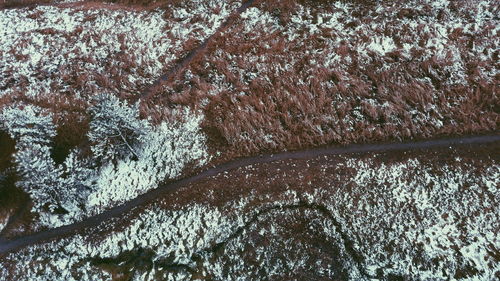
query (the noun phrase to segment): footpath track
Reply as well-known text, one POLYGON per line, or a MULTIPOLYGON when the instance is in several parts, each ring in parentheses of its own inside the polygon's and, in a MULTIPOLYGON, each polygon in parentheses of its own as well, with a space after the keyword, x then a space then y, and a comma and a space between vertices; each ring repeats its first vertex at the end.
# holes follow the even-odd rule
POLYGON ((134 98, 137 100, 149 100, 156 94, 156 90, 164 84, 170 82, 177 77, 178 74, 193 61, 193 59, 200 55, 207 47, 212 39, 216 36, 222 32, 228 27, 244 12, 256 1, 254 0, 245 0, 241 5, 241 6, 228 16, 226 20, 218 27, 216 31, 204 40, 199 46, 192 50, 185 56, 176 63, 173 67, 168 70, 157 79, 139 95, 134 98))
POLYGON ((80 222, 17 238, 12 240, 0 239, 0 257, 9 253, 30 245, 49 241, 77 233, 82 230, 94 227, 113 218, 118 217, 136 207, 147 204, 167 194, 209 177, 238 168, 258 164, 267 163, 278 161, 300 159, 312 159, 323 156, 366 153, 376 153, 417 150, 444 147, 459 147, 465 145, 477 145, 500 142, 500 134, 494 135, 471 136, 398 143, 360 144, 319 148, 297 151, 283 152, 275 154, 269 154, 237 159, 205 170, 201 173, 172 182, 160 185, 159 187, 122 204, 95 216, 90 217, 80 222))

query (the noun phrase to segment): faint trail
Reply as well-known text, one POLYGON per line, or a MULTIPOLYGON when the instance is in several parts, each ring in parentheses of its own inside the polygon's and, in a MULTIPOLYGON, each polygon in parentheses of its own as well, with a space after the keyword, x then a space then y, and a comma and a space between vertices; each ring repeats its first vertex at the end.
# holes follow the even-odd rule
POLYGON ((237 159, 221 165, 210 168, 196 175, 165 184, 160 184, 158 188, 150 191, 118 206, 112 208, 100 214, 71 225, 64 226, 7 241, 0 240, 0 257, 9 252, 34 244, 48 241, 57 238, 73 234, 83 229, 94 227, 105 221, 118 216, 136 207, 153 201, 184 186, 215 175, 238 168, 250 165, 274 162, 274 161, 298 159, 311 159, 322 156, 347 154, 356 153, 373 153, 423 149, 430 148, 465 145, 474 145, 500 142, 500 134, 492 135, 463 137, 400 143, 369 144, 353 145, 338 147, 328 147, 256 156, 252 157, 237 159))
POLYGON ((201 259, 201 252, 210 253, 215 253, 223 249, 227 244, 241 235, 244 231, 249 229, 253 225, 257 223, 260 217, 264 216, 274 211, 280 210, 282 211, 287 210, 306 209, 316 211, 331 221, 335 227, 335 231, 341 236, 343 245, 346 252, 352 259, 356 266, 360 274, 367 278, 375 278, 367 273, 364 267, 364 258, 354 247, 355 243, 349 237, 343 229, 342 225, 328 209, 328 208, 322 205, 313 203, 309 203, 301 199, 301 201, 295 204, 282 206, 274 206, 260 211, 255 214, 242 226, 241 226, 234 231, 226 238, 212 247, 193 254, 192 260, 201 259))
MULTIPOLYGON (((131 97, 132 102, 142 99, 151 99, 155 94, 157 89, 165 83, 170 81, 176 77, 182 69, 189 65, 192 60, 203 51, 205 50, 209 43, 216 35, 220 33, 232 23, 238 16, 249 8, 256 0, 245 0, 240 7, 233 11, 221 25, 197 47, 190 51, 171 68, 154 81, 151 85, 147 87, 138 95, 131 97)), ((140 11, 147 8, 136 6, 131 6, 116 4, 103 3, 96 1, 82 1, 70 3, 52 3, 48 0, 46 3, 18 2, 14 8, 37 6, 54 6, 64 8, 100 9, 116 9, 134 11, 140 11)), ((148 8, 150 9, 158 7, 159 3, 157 6, 154 5, 148 8)))
MULTIPOLYGON (((170 69, 156 80, 139 95, 132 97, 133 102, 141 99, 150 99, 155 93, 155 89, 174 78, 183 69, 200 53, 208 46, 210 40, 219 33, 231 24, 236 18, 253 4, 256 0, 247 0, 242 3, 240 7, 230 14, 224 22, 217 28, 215 32, 204 40, 199 46, 192 50, 183 58, 179 61, 170 69)), ((41 5, 49 5, 64 8, 75 8, 100 9, 114 9, 129 10, 133 11, 140 10, 139 7, 130 7, 126 5, 121 5, 90 1, 84 1, 69 3, 50 3, 49 1, 46 3, 23 3, 26 5, 34 6, 41 5)), ((0 232, 0 237, 4 237, 10 226, 17 222, 18 218, 25 213, 26 207, 24 206, 18 209, 15 213, 9 220, 8 224, 0 232)), ((20 2, 19 5, 24 4, 20 2)), ((16 6, 15 8, 20 8, 16 6)))
MULTIPOLYGON (((184 270, 192 274, 199 274, 201 271, 199 267, 206 255, 221 254, 224 249, 229 243, 242 235, 253 226, 259 223, 260 219, 276 211, 301 210, 311 210, 331 221, 335 227, 335 231, 340 235, 346 253, 351 257, 353 262, 360 273, 368 280, 375 277, 368 274, 364 268, 364 258, 354 247, 355 244, 344 231, 342 225, 329 210, 325 206, 313 203, 309 203, 302 199, 294 204, 273 206, 257 211, 242 225, 236 228, 224 239, 210 247, 199 250, 191 255, 189 263, 176 263, 171 261, 171 257, 160 259, 155 259, 155 266, 177 271, 184 270)), ((132 264, 142 258, 145 260, 153 260, 156 253, 149 249, 139 248, 132 251, 126 251, 114 257, 106 258, 95 257, 87 259, 94 264, 103 264, 107 265, 112 264, 118 266, 121 264, 132 264)), ((345 260, 345 257, 333 257, 338 260, 345 260)))
POLYGON ((218 27, 216 31, 204 40, 199 46, 192 50, 184 57, 177 62, 174 66, 161 76, 148 87, 139 95, 132 98, 136 100, 141 99, 150 99, 156 94, 156 90, 163 85, 163 84, 173 80, 179 73, 183 69, 190 64, 193 59, 203 51, 205 50, 209 43, 216 35, 220 33, 233 22, 236 18, 253 4, 256 0, 245 0, 241 5, 241 6, 228 16, 226 20, 218 27))

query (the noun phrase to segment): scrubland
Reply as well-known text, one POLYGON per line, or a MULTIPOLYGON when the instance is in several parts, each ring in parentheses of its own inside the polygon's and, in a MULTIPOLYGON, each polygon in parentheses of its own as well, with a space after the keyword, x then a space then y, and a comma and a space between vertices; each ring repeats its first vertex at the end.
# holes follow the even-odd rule
MULTIPOLYGON (((296 0, 250 1, 250 8, 239 10, 244 0, 198 0, 36 1, 8 0, 0 3, 0 241, 78 222, 148 192, 160 185, 239 157, 324 146, 380 142, 403 142, 411 140, 497 133, 500 119, 499 82, 499 6, 494 0, 328 1, 296 0)), ((204 279, 227 280, 239 276, 252 280, 264 275, 272 279, 422 279, 493 280, 499 277, 498 144, 486 147, 463 147, 450 150, 351 156, 275 163, 231 171, 186 188, 90 232, 24 249, 3 258, 0 279, 29 279, 39 274, 50 279, 204 279), (16 266, 23 260, 32 265, 24 271, 16 266)))
POLYGON ((69 280, 105 279, 120 280, 236 280, 240 278, 251 280, 429 280, 494 280, 498 277, 499 213, 498 181, 500 170, 498 164, 498 143, 481 146, 456 146, 449 148, 358 155, 324 156, 307 160, 288 160, 243 167, 227 173, 221 173, 178 190, 99 226, 59 240, 30 246, 3 258, 1 275, 24 280, 36 275, 69 280))

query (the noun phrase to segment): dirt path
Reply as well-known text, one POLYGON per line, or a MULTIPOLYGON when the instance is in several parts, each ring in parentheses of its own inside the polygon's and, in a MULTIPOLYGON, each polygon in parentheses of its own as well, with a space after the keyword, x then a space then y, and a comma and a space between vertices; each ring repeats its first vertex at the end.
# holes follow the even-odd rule
POLYGON ((189 65, 191 61, 203 52, 207 47, 210 41, 218 34, 225 30, 236 18, 250 7, 256 0, 245 0, 241 5, 241 6, 228 16, 226 20, 221 24, 213 34, 208 37, 197 47, 189 52, 186 56, 181 59, 170 69, 162 75, 140 94, 135 97, 136 100, 140 99, 145 100, 151 99, 156 93, 159 88, 163 85, 175 79, 182 70, 189 65))
POLYGON ((495 135, 475 136, 452 138, 430 140, 413 142, 352 145, 340 147, 329 147, 256 156, 252 157, 237 159, 221 165, 210 168, 196 175, 166 184, 162 184, 156 189, 150 191, 118 206, 112 208, 98 215, 86 219, 80 222, 73 224, 10 240, 0 240, 0 257, 8 253, 33 244, 44 242, 76 233, 83 229, 94 227, 112 218, 117 217, 130 210, 138 206, 148 203, 180 188, 214 175, 245 166, 272 162, 281 160, 296 159, 311 159, 322 156, 358 153, 371 153, 421 149, 452 146, 483 144, 500 141, 500 134, 495 135))
MULTIPOLYGON (((192 50, 184 57, 177 62, 173 67, 163 74, 157 79, 139 95, 132 97, 132 101, 143 100, 147 100, 153 97, 159 87, 175 78, 191 61, 203 52, 214 37, 228 27, 236 18, 253 4, 256 0, 246 0, 233 12, 227 18, 215 32, 202 42, 199 46, 192 50)), ((54 6, 62 8, 95 9, 107 9, 116 10, 114 9, 133 11, 139 11, 147 9, 153 9, 158 7, 162 4, 151 5, 149 7, 106 3, 97 1, 83 1, 68 3, 57 3, 33 1, 29 1, 25 3, 20 2, 14 8, 20 8, 26 6, 54 6)), ((6 233, 11 226, 18 222, 19 218, 27 211, 28 206, 25 204, 18 209, 13 216, 10 217, 6 226, 0 232, 0 238, 5 238, 6 233)))

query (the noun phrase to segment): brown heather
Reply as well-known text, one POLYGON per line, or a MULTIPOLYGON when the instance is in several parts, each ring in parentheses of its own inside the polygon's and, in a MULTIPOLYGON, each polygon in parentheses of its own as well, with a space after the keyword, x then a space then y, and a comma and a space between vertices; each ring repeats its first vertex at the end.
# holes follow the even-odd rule
MULTIPOLYGON (((155 88, 157 94, 141 102, 142 117, 150 116, 157 121, 173 118, 169 109, 181 105, 203 110, 205 117, 202 129, 208 134, 211 151, 226 151, 225 159, 268 151, 289 150, 323 145, 383 141, 398 141, 411 139, 490 132, 498 129, 500 106, 498 92, 499 74, 491 82, 480 75, 481 69, 498 70, 498 50, 486 62, 467 54, 477 41, 488 41, 495 26, 491 26, 470 37, 459 27, 449 36, 459 47, 466 69, 465 85, 447 83, 452 73, 445 68, 453 63, 450 57, 442 59, 435 57, 425 58, 421 50, 414 49, 411 59, 405 58, 398 50, 383 56, 373 55, 369 63, 360 62, 354 45, 369 42, 369 36, 360 36, 360 42, 344 42, 338 46, 331 46, 323 39, 333 35, 327 28, 316 34, 301 34, 306 39, 287 42, 281 33, 255 30, 245 34, 241 19, 235 18, 223 33, 216 34, 209 43, 207 49, 197 54, 188 66, 179 73, 166 86, 155 88), (340 67, 325 68, 321 66, 322 54, 305 53, 309 50, 323 50, 353 59, 353 63, 345 70, 340 67), (222 75, 224 87, 218 85, 210 74, 222 75), (258 77, 248 77, 249 72, 259 73, 258 77), (440 120, 441 126, 428 120, 440 120), (191 72, 191 78, 185 79, 187 71, 191 72), (209 95, 209 91, 216 91, 216 95, 209 95), (252 58, 258 58, 258 65, 252 58)), ((128 89, 145 89, 149 85, 131 85, 126 78, 131 70, 140 71, 133 54, 122 51, 105 60, 104 67, 106 75, 86 72, 76 64, 62 67, 58 72, 68 88, 53 90, 61 93, 41 100, 27 100, 21 93, 3 97, 0 106, 19 101, 37 104, 54 112, 58 133, 54 141, 55 159, 60 162, 72 147, 89 147, 85 136, 88 127, 87 104, 73 97, 73 93, 77 91, 89 96, 108 89, 119 94, 123 98, 130 98, 134 93, 128 89)), ((288 0, 267 1, 257 0, 254 5, 279 19, 279 24, 285 27, 300 5, 311 7, 313 14, 328 10, 328 1, 288 0)), ((404 9, 389 1, 386 8, 396 10, 398 15, 380 33, 393 38, 398 48, 414 31, 405 27, 396 29, 399 20, 431 14, 429 6, 420 10, 404 9)), ((353 0, 355 8, 351 17, 338 19, 348 28, 354 28, 359 24, 380 20, 371 8, 376 1, 353 0)), ((185 1, 101 1, 130 5, 163 5, 166 10, 193 4, 185 1)), ((471 5, 452 1, 449 9, 466 18, 471 16, 464 12, 471 5)), ((195 40, 186 40, 179 57, 201 44, 195 40)), ((82 7, 99 7, 99 1, 83 1, 82 7)), ((50 34, 58 31, 45 29, 38 32, 50 34)), ((94 63, 91 58, 82 57, 80 61, 94 63)), ((425 46, 425 33, 418 44, 425 46)), ((452 15, 437 15, 444 20, 452 15)), ((22 3, 10 0, 4 3, 22 3)), ((123 51, 127 42, 121 42, 123 51)), ((77 28, 74 33, 82 32, 77 28)))
MULTIPOLYGON (((158 95, 144 104, 161 104, 165 107, 184 105, 203 110, 206 116, 203 128, 208 135, 212 150, 227 152, 222 158, 231 158, 271 151, 296 149, 322 145, 388 141, 397 141, 453 135, 478 134, 497 130, 500 120, 500 105, 498 93, 499 74, 492 81, 479 74, 482 69, 498 69, 498 63, 494 59, 498 52, 486 61, 479 61, 476 57, 466 54, 477 40, 488 40, 493 27, 483 30, 473 38, 460 34, 460 28, 454 31, 452 40, 459 46, 466 69, 465 85, 450 83, 452 61, 451 54, 442 59, 435 56, 427 57, 416 48, 411 58, 405 58, 398 50, 382 56, 371 54, 371 61, 367 64, 360 61, 354 46, 349 41, 336 47, 329 46, 323 38, 329 36, 329 31, 308 35, 307 40, 287 42, 279 32, 271 33, 261 30, 254 30, 246 34, 241 23, 236 22, 229 30, 214 37, 204 54, 197 56, 178 78, 183 78, 188 70, 191 74, 191 79, 180 79, 160 89, 158 95), (328 69, 310 62, 323 60, 322 55, 306 54, 306 50, 327 50, 345 57, 349 55, 354 61, 346 71, 335 67, 328 69), (223 77, 223 83, 213 81, 209 74, 216 74, 223 77), (249 72, 260 73, 257 77, 247 77, 249 72), (210 90, 218 92, 213 95, 207 94, 210 90), (199 106, 205 101, 209 101, 207 106, 199 106)), ((259 7, 264 10, 275 11, 281 25, 287 26, 287 19, 295 10, 293 1, 277 1, 270 5, 265 1, 260 1, 259 7)), ((397 29, 396 24, 379 31, 384 35, 393 37, 397 46, 414 31, 407 29, 397 29)), ((339 19, 345 22, 368 22, 373 19, 368 5, 360 5, 353 13, 354 19, 339 19)), ((407 13, 399 13, 394 23, 414 15, 415 10, 407 13)), ((368 42, 370 38, 361 37, 362 42, 368 42)))

